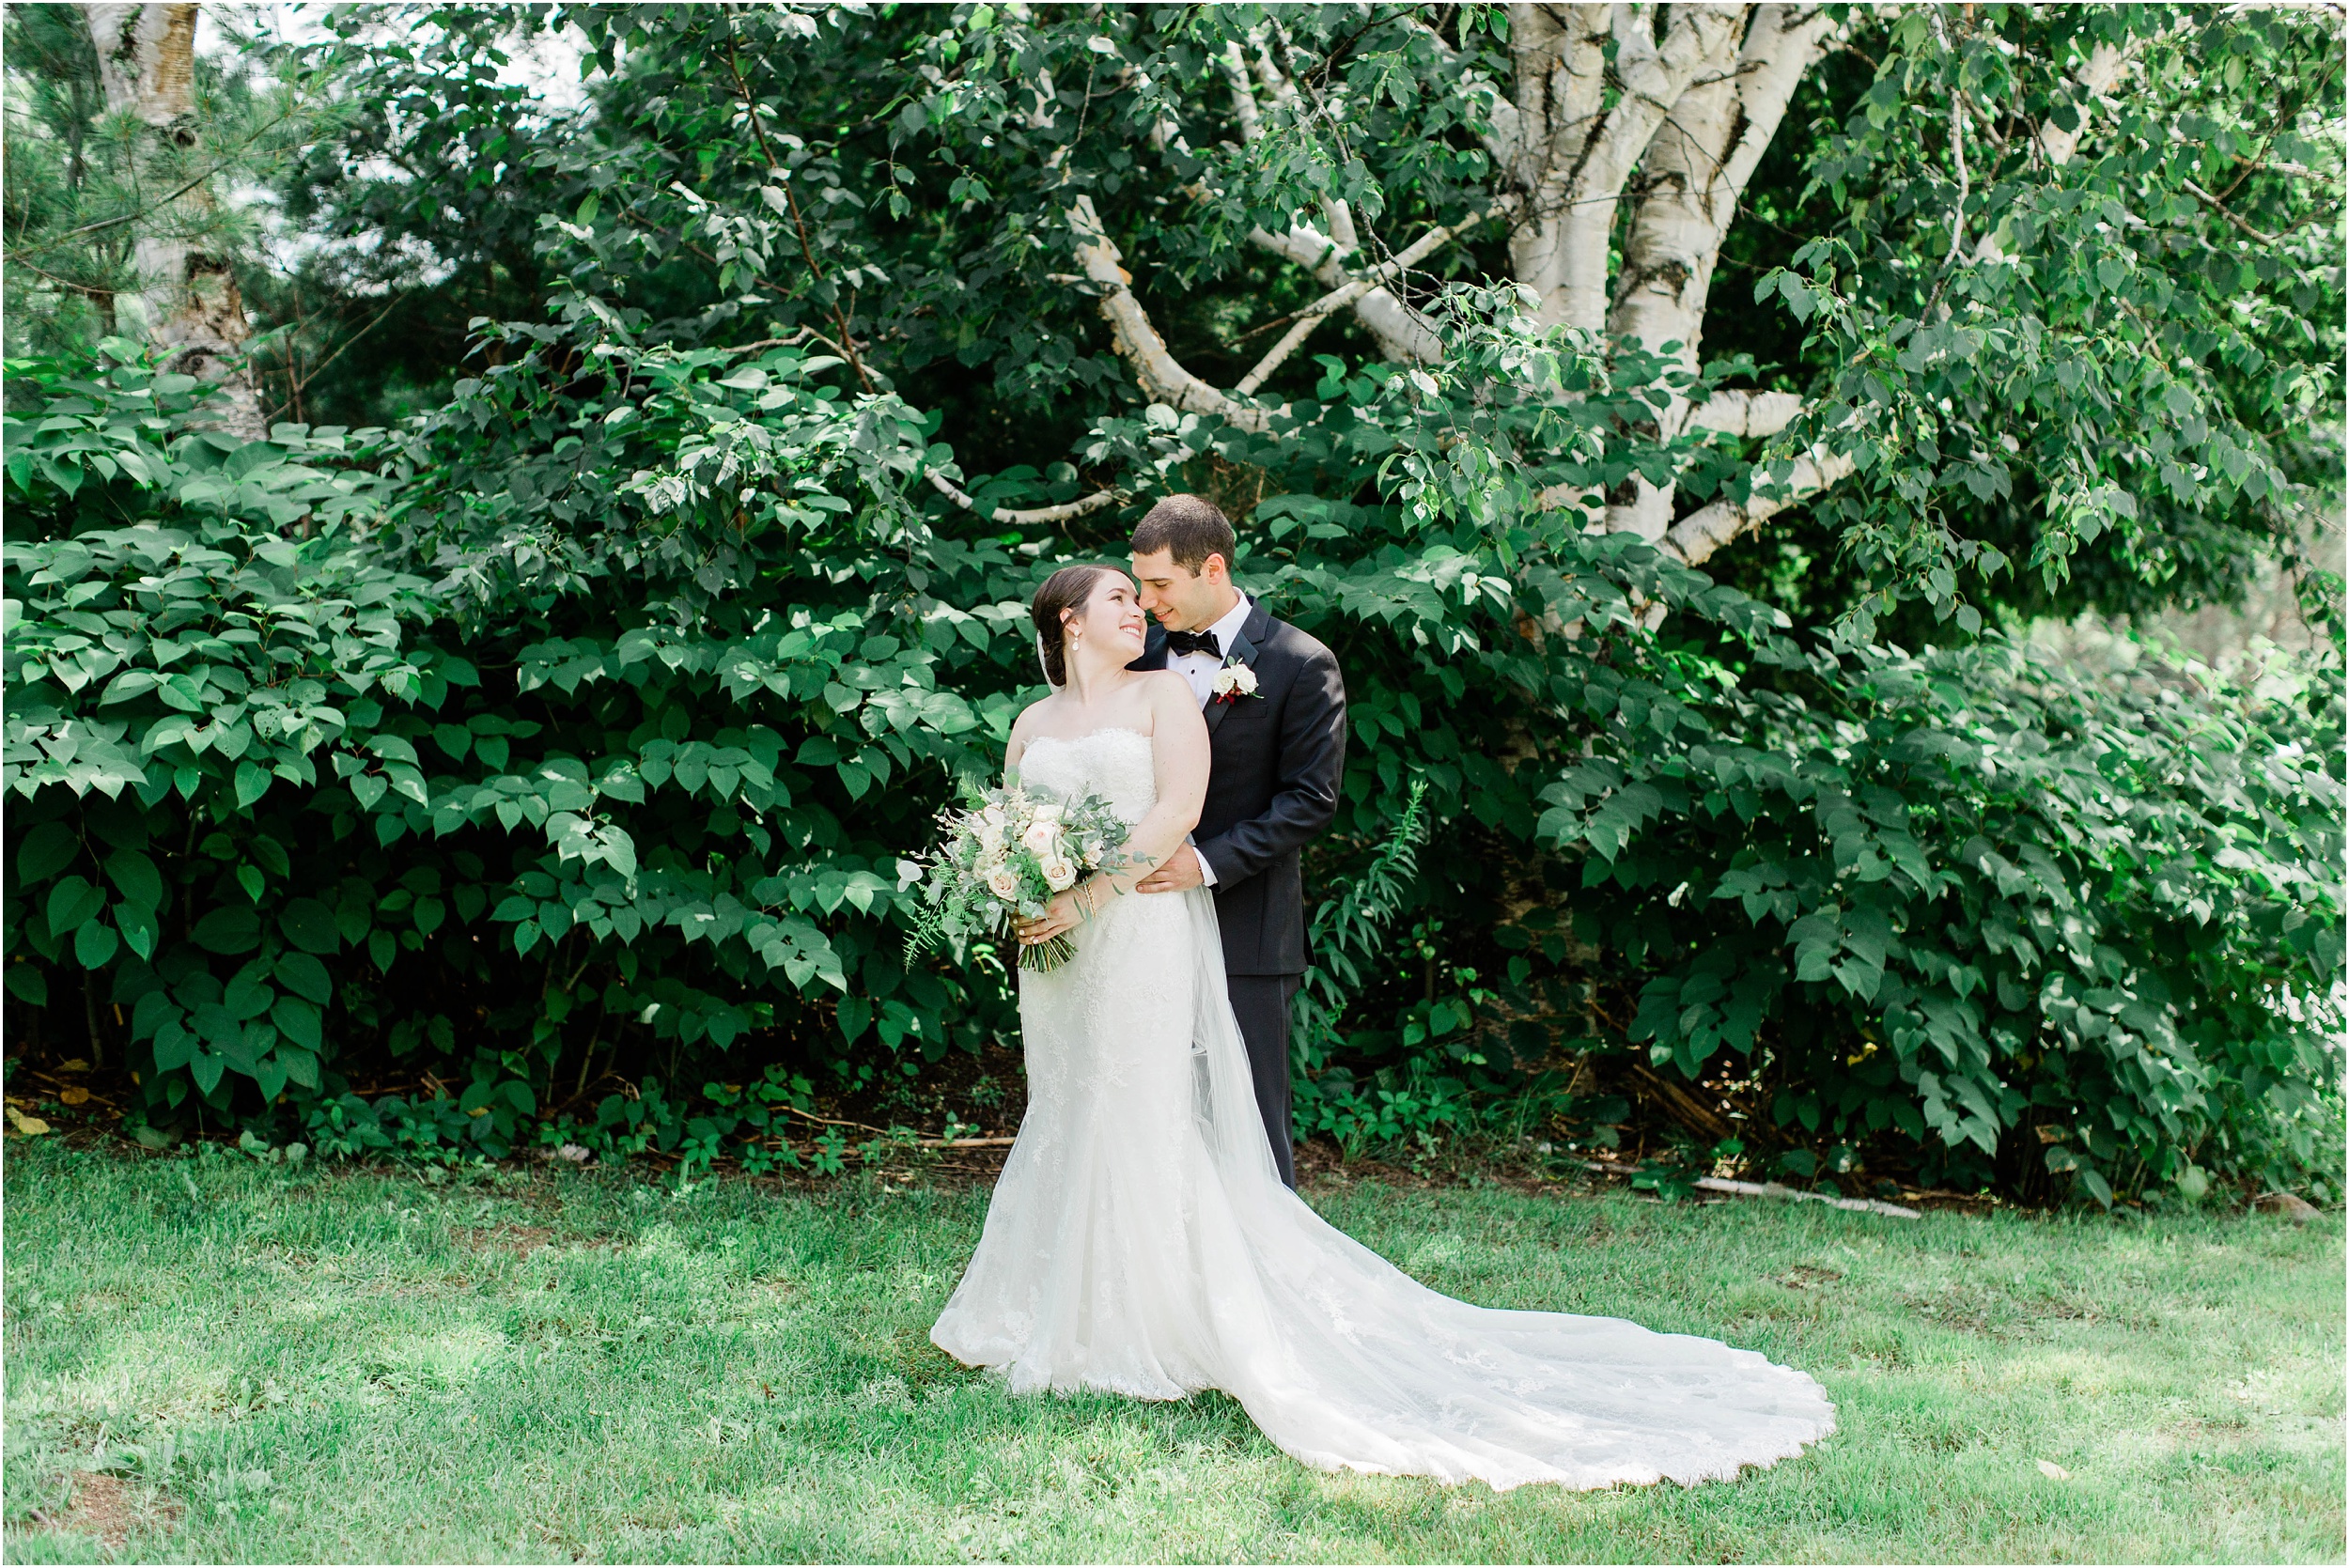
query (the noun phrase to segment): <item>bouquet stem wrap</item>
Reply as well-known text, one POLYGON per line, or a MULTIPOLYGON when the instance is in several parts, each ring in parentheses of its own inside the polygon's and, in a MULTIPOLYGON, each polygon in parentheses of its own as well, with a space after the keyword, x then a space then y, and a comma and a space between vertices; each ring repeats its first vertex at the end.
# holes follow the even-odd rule
POLYGON ((1059 968, 1075 956, 1077 946, 1072 933, 1061 933, 1040 942, 1019 944, 1018 967, 1024 970, 1046 971, 1059 968))

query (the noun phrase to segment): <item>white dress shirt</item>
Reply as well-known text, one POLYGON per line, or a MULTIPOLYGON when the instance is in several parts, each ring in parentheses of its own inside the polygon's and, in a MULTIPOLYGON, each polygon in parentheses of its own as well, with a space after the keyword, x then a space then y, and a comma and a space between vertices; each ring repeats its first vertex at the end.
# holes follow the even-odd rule
MULTIPOLYGON (((1213 658, 1203 652, 1179 655, 1169 653, 1168 668, 1183 675, 1203 710, 1209 701, 1213 678, 1230 656, 1252 608, 1252 601, 1243 594, 1235 607, 1206 629, 1214 635, 1222 653, 1213 658)), ((1216 881, 1214 870, 1203 856, 1197 856, 1204 885, 1214 886, 1216 881)))
POLYGON ((1204 709, 1211 695, 1211 684, 1216 672, 1222 668, 1230 655, 1252 608, 1252 602, 1243 595, 1236 606, 1206 630, 1214 635, 1221 651, 1221 656, 1211 657, 1203 652, 1179 655, 1170 653, 1167 667, 1183 675, 1190 687, 1200 706, 1204 709))

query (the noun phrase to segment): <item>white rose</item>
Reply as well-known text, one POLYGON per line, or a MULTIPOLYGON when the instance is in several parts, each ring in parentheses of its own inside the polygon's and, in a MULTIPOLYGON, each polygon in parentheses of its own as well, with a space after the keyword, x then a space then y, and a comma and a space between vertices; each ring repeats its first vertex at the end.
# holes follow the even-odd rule
POLYGON ((1054 848, 1058 836, 1057 824, 1048 821, 1038 820, 1031 823, 1022 834, 1020 842, 1024 847, 1040 856, 1054 848))
POLYGON ((1041 871, 1048 884, 1054 892, 1066 890, 1073 884, 1077 877, 1076 868, 1064 860, 1053 858, 1042 862, 1041 871))
POLYGON ((1058 799, 1047 798, 1034 804, 1034 819, 1038 821, 1058 822, 1062 817, 1064 806, 1058 799))
POLYGON ((1016 900, 1020 891, 1019 876, 1008 866, 999 866, 987 877, 987 886, 999 899, 1008 902, 1016 900))
POLYGON ((1252 668, 1245 665, 1231 666, 1227 673, 1231 677, 1232 687, 1242 695, 1253 695, 1257 688, 1257 679, 1252 668))
POLYGON ((975 837, 982 848, 991 854, 1003 848, 1004 841, 1003 825, 998 820, 993 822, 982 816, 975 825, 975 837))

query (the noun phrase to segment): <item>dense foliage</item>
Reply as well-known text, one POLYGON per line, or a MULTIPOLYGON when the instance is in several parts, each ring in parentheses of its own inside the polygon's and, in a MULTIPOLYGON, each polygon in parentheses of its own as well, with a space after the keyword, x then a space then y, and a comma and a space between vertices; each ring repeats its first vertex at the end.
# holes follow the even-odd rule
MULTIPOLYGON (((10 512, 48 525, 8 550, 12 993, 139 1071, 151 1116, 245 1117, 288 1093, 336 1143, 390 1146, 421 1110, 350 1096, 352 1075, 395 1062, 455 1091, 455 1127, 494 1153, 624 1068, 587 1128, 549 1119, 537 1136, 718 1147, 754 1128, 724 1104, 686 1119, 674 1087, 751 1050, 774 1101, 974 1050, 1011 1029, 1002 973, 903 963, 898 875, 955 770, 984 770, 1031 676, 1019 597, 1052 556, 988 533, 921 488, 925 421, 892 397, 844 398, 801 351, 682 352, 549 331, 408 432, 280 431, 256 448, 186 427, 189 384, 118 363, 101 380, 49 382, 39 416, 10 420, 10 512)), ((1371 506, 1293 489, 1270 504, 1256 581, 1346 660, 1358 738, 1337 844, 1369 850, 1370 906, 1324 917, 1330 967, 1310 991, 1308 1129, 1392 1139, 1455 1117, 1465 1079, 1497 1090, 1563 1050, 1640 1042, 1693 1079, 1724 1046, 1768 1093, 1781 1141, 1829 1150, 1890 1128, 1939 1148, 1933 1169, 2025 1134, 2091 1188, 2306 1160, 2338 948, 2339 787, 2307 707, 2133 697, 2017 665, 1995 644, 1920 661, 1879 649, 1801 652, 1766 609, 1626 541, 1518 507, 1538 480, 1490 464, 1470 405, 1443 413, 1364 379, 1279 450, 1318 454, 1324 489, 1358 494, 1375 452, 1409 498, 1371 506), (1333 1056, 1328 1021, 1372 993, 1379 948, 1354 937, 1396 900, 1391 815, 1420 790, 1468 808, 1455 831, 1491 834, 1521 898, 1460 908, 1444 973, 1333 1056), (1660 599, 1713 629, 1710 649, 1645 634, 1638 607, 1660 599), (1481 982, 1462 953, 1507 954, 1481 982)))
MULTIPOLYGON (((15 1036, 136 1073, 135 1124, 284 1126, 334 1152, 561 1145, 839 1165, 836 1094, 891 1122, 944 1115, 940 1092, 1017 1038, 1003 970, 906 958, 908 857, 961 774, 987 773, 1035 679, 1023 601, 1057 564, 1109 555, 1155 495, 1204 489, 1242 520, 1242 583, 1337 651, 1352 704, 1346 800, 1314 860, 1315 969, 1299 1000, 1299 1131, 1427 1153, 1478 1118, 1605 1147, 1636 1096, 1679 1124, 1690 1158, 2096 1197, 2302 1178, 2337 1159, 2343 759, 2338 658, 2229 677, 2152 660, 2126 681, 2046 665, 1999 626, 2049 604, 2182 602, 2224 588, 2309 499, 2308 422, 2338 417, 2338 260, 2317 255, 2305 184, 2251 170, 2232 210, 2174 197, 2251 147, 2242 93, 2202 86, 2180 64, 2207 34, 2285 98, 2265 158, 2314 160, 2297 127, 2330 92, 2297 21, 2139 25, 2153 105, 2057 169, 2014 126, 2069 112, 2059 65, 2129 27, 2117 12, 1917 13, 1821 70, 1811 132, 1762 204, 1810 234, 1742 254, 1751 314, 1709 334, 1703 365, 1535 319, 1519 287, 1454 283, 1417 297, 1441 360, 1397 365, 1344 321, 1280 367, 1247 421, 1138 399, 1068 259, 1062 192, 1095 194, 1186 357, 1245 365, 1248 319, 1305 306, 1311 280, 1250 256, 1239 238, 1321 189, 1398 225, 1454 220, 1477 200, 1506 19, 1336 6, 1289 18, 1328 101, 1263 140, 1231 141, 1206 62, 1255 14, 977 8, 873 16, 723 8, 568 8, 590 102, 554 112, 499 70, 520 12, 454 7, 395 38, 359 9, 299 70, 343 95, 282 195, 295 219, 358 238, 378 273, 309 282, 438 318, 350 354, 387 384, 341 405, 405 416, 367 428, 281 422, 262 442, 219 434, 199 388, 118 339, 10 365, 6 469, 7 982, 15 1036), (1859 470, 1787 534, 1793 554, 1703 574, 1634 534, 1587 526, 1640 484, 1747 497, 1829 452, 1859 470), (1753 382, 1816 394, 1783 442, 1657 428, 1653 410, 1753 382), (2014 116, 1950 187, 1952 84, 2014 116), (2254 256, 2214 244, 2244 222, 2278 229, 2254 256), (448 300, 392 274, 432 255, 448 300)), ((1501 269, 1499 238, 1470 239, 1429 263, 1460 279, 1501 269)))

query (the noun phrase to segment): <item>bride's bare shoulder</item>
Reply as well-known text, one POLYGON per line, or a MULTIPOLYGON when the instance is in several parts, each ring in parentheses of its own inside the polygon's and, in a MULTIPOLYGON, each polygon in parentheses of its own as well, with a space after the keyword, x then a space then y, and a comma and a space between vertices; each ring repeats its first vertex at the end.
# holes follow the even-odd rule
POLYGON ((1048 696, 1030 705, 1017 715, 1009 737, 1015 741, 1023 741, 1032 737, 1047 723, 1059 703, 1059 698, 1048 696))
POLYGON ((1172 671, 1155 671, 1143 674, 1141 678, 1141 692, 1152 714, 1155 733, 1159 735, 1183 736, 1194 729, 1204 729, 1196 696, 1188 680, 1181 674, 1172 671))

